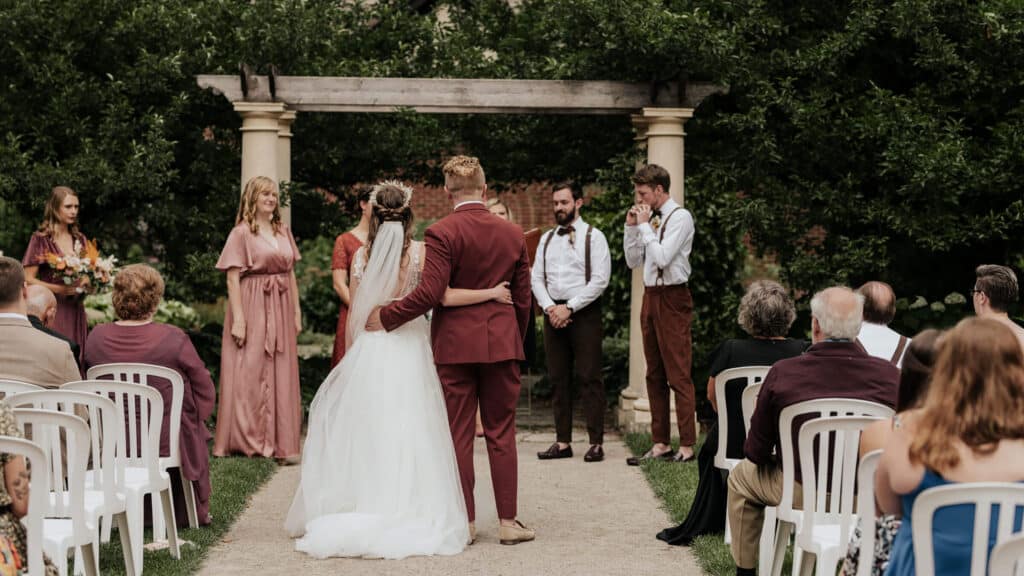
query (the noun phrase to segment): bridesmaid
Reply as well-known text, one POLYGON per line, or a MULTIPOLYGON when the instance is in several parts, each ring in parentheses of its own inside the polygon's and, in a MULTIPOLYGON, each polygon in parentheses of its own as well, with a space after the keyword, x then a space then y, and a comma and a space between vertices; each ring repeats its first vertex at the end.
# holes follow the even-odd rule
POLYGON ((358 200, 361 216, 360 220, 356 227, 338 236, 335 242, 332 259, 332 277, 334 289, 341 300, 331 363, 332 368, 340 362, 344 355, 347 347, 345 338, 348 309, 350 304, 349 277, 349 270, 354 254, 367 240, 369 228, 369 220, 373 210, 369 201, 372 187, 361 187, 358 193, 358 200))
POLYGON ((37 231, 33 234, 22 261, 28 283, 42 285, 53 292, 57 301, 57 311, 51 328, 72 340, 82 349, 86 345, 87 323, 84 305, 84 286, 67 286, 45 260, 46 253, 51 253, 63 256, 74 254, 81 255, 86 243, 86 237, 78 229, 79 198, 76 192, 67 186, 57 186, 52 189, 50 198, 45 207, 44 218, 37 231))
POLYGON ((279 209, 279 192, 276 183, 267 177, 257 176, 247 182, 242 195, 235 226, 231 231, 216 267, 227 274, 228 302, 224 325, 220 379, 220 395, 213 453, 216 457, 236 453, 274 457, 283 464, 296 464, 300 459, 301 401, 297 354, 297 335, 301 330, 301 316, 294 266, 300 255, 289 228, 282 224, 279 209))

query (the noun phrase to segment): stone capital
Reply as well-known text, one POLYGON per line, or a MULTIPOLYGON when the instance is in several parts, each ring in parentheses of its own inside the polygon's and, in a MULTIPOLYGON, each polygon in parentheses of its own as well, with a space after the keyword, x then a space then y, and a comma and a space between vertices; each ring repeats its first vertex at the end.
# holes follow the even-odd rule
POLYGON ((242 118, 241 132, 270 131, 279 132, 279 120, 286 111, 285 103, 234 102, 233 105, 235 110, 242 118))
POLYGON ((285 111, 280 116, 278 120, 279 131, 278 132, 279 137, 286 138, 290 138, 294 135, 291 131, 291 127, 297 116, 297 112, 293 111, 285 111))
POLYGON ((675 136, 682 137, 686 135, 683 128, 685 121, 693 116, 693 109, 687 108, 643 108, 641 117, 646 121, 646 134, 648 138, 660 136, 675 136))

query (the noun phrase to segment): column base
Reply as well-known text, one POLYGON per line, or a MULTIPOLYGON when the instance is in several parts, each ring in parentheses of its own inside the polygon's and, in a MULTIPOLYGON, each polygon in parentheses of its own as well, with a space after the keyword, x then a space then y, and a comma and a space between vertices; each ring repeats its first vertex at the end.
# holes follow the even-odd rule
MULTIPOLYGON (((649 400, 645 398, 634 398, 632 394, 628 394, 624 392, 620 396, 620 401, 614 412, 617 427, 624 433, 643 433, 650 434, 652 421, 649 400)), ((677 424, 674 397, 670 397, 670 423, 674 438, 677 424)), ((700 432, 700 427, 695 415, 695 421, 698 437, 700 432)))

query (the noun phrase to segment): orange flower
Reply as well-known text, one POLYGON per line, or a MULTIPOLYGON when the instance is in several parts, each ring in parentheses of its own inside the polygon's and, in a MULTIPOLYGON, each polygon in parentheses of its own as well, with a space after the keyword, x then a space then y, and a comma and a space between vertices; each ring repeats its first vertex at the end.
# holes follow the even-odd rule
POLYGON ((89 258, 92 263, 94 263, 99 260, 100 254, 96 242, 93 240, 86 240, 85 247, 83 251, 83 257, 89 258))

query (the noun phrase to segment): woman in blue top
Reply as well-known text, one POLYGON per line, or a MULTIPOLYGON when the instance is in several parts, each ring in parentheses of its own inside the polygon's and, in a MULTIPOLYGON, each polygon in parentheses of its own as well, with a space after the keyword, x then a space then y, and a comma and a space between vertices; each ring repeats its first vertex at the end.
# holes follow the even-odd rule
MULTIPOLYGON (((915 574, 911 520, 913 507, 918 495, 926 489, 946 484, 984 481, 1024 482, 1024 355, 1016 338, 1009 328, 995 320, 972 317, 964 320, 940 339, 930 387, 922 407, 900 415, 901 422, 882 456, 876 478, 876 498, 883 513, 902 515, 903 523, 894 542, 887 575, 910 576, 915 574)), ((932 533, 936 575, 968 575, 970 570, 974 507, 969 505, 943 507, 935 514, 932 533)), ((993 530, 990 547, 995 543, 993 530)))

